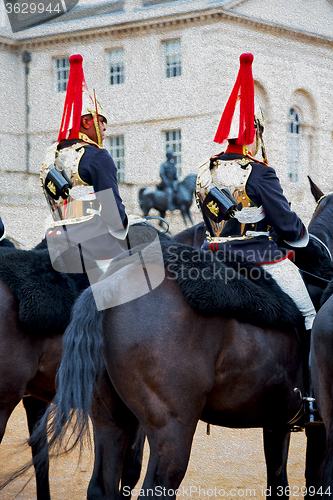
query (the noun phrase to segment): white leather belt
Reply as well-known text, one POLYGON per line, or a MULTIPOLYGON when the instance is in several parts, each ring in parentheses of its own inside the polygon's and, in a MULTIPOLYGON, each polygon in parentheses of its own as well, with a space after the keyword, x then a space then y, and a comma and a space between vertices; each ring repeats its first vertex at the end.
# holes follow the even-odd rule
POLYGON ((253 207, 244 207, 239 211, 236 210, 233 214, 232 217, 236 218, 240 223, 245 223, 245 224, 258 222, 265 218, 265 212, 262 206, 261 206, 257 208, 253 207))
POLYGON ((247 231, 244 236, 238 237, 231 237, 233 236, 227 237, 217 237, 207 238, 207 240, 211 243, 222 243, 234 241, 242 241, 251 239, 256 237, 263 236, 269 236, 269 232, 257 231, 247 231))

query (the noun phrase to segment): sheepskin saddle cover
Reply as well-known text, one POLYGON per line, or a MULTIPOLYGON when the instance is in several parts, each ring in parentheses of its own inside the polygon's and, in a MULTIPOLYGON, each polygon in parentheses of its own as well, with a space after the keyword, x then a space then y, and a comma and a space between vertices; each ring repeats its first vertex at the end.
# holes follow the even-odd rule
POLYGON ((51 335, 63 331, 66 327, 70 320, 71 309, 77 297, 90 284, 85 274, 64 274, 55 271, 52 267, 48 252, 44 243, 32 250, 8 249, 0 252, 0 279, 7 284, 18 300, 19 314, 19 320, 23 328, 31 334, 37 336, 51 335))
POLYGON ((165 266, 169 278, 175 279, 189 304, 201 314, 210 316, 216 314, 235 318, 241 322, 245 322, 262 327, 272 327, 283 330, 300 325, 303 321, 302 316, 293 300, 281 289, 273 278, 259 266, 240 260, 229 261, 224 259, 221 253, 216 257, 214 253, 198 249, 178 243, 165 241, 161 242, 165 266))

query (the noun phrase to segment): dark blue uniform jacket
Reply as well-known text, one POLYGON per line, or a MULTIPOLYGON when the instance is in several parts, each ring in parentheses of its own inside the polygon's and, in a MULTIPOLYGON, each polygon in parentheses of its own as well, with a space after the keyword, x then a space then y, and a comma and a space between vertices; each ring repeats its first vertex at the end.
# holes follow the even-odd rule
MULTIPOLYGON (((258 208, 262 205, 265 211, 265 218, 256 224, 256 231, 267 231, 267 225, 273 227, 277 234, 285 240, 290 242, 294 242, 300 239, 306 232, 305 226, 295 212, 291 210, 288 202, 284 195, 278 178, 274 169, 258 162, 251 161, 252 171, 248 179, 246 186, 246 191, 247 195, 255 204, 258 208)), ((250 239, 238 241, 237 240, 210 246, 207 241, 203 244, 203 249, 210 249, 215 251, 222 250, 226 253, 226 258, 234 258, 235 252, 239 256, 252 262, 258 264, 262 264, 276 262, 290 256, 290 250, 278 247, 275 242, 267 236, 260 236, 250 239)), ((246 158, 246 156, 235 153, 223 153, 215 158, 225 160, 232 160, 242 158, 246 158)))
MULTIPOLYGON (((127 218, 122 200, 119 193, 117 178, 117 170, 113 160, 109 153, 104 149, 100 149, 93 145, 85 144, 84 146, 85 151, 80 161, 78 172, 81 179, 86 183, 93 186, 96 195, 102 206, 101 216, 96 215, 90 220, 80 223, 67 226, 72 243, 80 243, 84 254, 97 260, 102 259, 108 259, 117 255, 123 251, 117 239, 109 233, 109 228, 112 230, 121 230, 127 225, 127 218), (113 195, 109 195, 112 191, 113 195)), ((59 150, 78 142, 78 140, 71 140, 69 141, 63 141, 58 147, 59 150)))

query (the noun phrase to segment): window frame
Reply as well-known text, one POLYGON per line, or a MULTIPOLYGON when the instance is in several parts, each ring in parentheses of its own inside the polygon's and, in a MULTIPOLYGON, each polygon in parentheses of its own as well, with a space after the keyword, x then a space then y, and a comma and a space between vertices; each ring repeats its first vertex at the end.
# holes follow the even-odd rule
POLYGON ((114 48, 107 50, 107 57, 108 79, 108 85, 111 87, 115 87, 119 85, 123 85, 125 82, 125 55, 124 50, 121 46, 117 48, 114 48), (112 61, 112 54, 118 54, 123 54, 119 61, 112 61), (117 81, 111 82, 112 78, 120 79, 117 81), (112 72, 113 67, 116 68, 116 72, 112 72), (119 69, 120 65, 122 69, 119 69), (118 64, 118 68, 117 67, 118 64))
POLYGON ((117 181, 120 183, 125 183, 125 139, 124 134, 118 134, 116 135, 112 135, 108 137, 109 148, 108 149, 117 169, 117 181), (113 140, 118 140, 116 139, 121 139, 121 144, 112 144, 113 140), (122 155, 118 155, 118 151, 122 151, 122 155))
POLYGON ((180 177, 182 169, 182 139, 181 128, 174 129, 164 130, 164 134, 165 154, 169 148, 172 150, 176 159, 176 164, 178 177, 180 177), (174 138, 168 138, 168 134, 173 134, 174 138))
POLYGON ((301 183, 301 152, 302 144, 301 146, 302 136, 302 122, 299 110, 295 106, 290 106, 288 114, 288 121, 287 144, 287 177, 289 182, 297 184, 301 183))
POLYGON ((163 41, 164 63, 165 77, 166 79, 175 78, 180 78, 182 75, 182 51, 181 38, 166 40, 163 41), (177 45, 179 46, 179 51, 172 51, 171 48, 177 45), (167 52, 170 47, 170 53, 167 52))
POLYGON ((53 58, 53 63, 54 85, 54 89, 57 94, 66 93, 68 83, 70 67, 69 60, 69 56, 60 56, 62 57, 57 57, 53 58), (58 67, 57 65, 59 61, 66 61, 67 65, 66 66, 58 67), (59 74, 66 71, 67 72, 67 76, 68 77, 64 78, 65 77, 59 78, 59 74))

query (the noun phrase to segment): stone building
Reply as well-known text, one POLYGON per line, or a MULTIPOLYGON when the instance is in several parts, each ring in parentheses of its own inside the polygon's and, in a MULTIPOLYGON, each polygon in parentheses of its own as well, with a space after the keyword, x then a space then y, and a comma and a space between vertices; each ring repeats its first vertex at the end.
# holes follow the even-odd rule
POLYGON ((122 197, 129 213, 140 213, 137 201, 139 187, 159 183, 159 167, 165 158, 166 147, 175 148, 181 178, 194 171, 212 155, 223 149, 213 139, 223 108, 235 81, 239 66, 239 54, 251 51, 255 57, 253 65, 256 92, 265 115, 265 140, 269 164, 275 168, 288 198, 299 215, 308 221, 314 207, 307 181, 309 174, 325 193, 333 189, 333 179, 329 166, 333 128, 331 83, 333 79, 333 0, 126 0, 81 0, 72 10, 51 22, 24 31, 12 32, 2 3, 0 14, 0 85, 2 124, 0 135, 0 212, 9 233, 30 247, 42 239, 48 210, 40 187, 39 172, 45 149, 57 138, 64 102, 69 56, 74 53, 82 53, 86 80, 90 91, 94 89, 109 118, 105 145, 116 159, 122 197))

